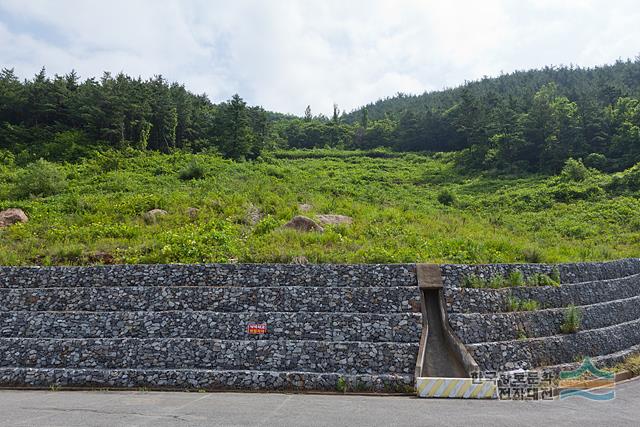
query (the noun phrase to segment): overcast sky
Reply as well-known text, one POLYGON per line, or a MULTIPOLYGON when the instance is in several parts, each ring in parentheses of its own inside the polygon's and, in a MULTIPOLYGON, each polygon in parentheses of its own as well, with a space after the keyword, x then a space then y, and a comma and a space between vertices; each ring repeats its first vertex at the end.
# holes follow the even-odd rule
POLYGON ((205 93, 216 103, 237 92, 251 104, 259 104, 270 110, 301 114, 309 103, 314 113, 330 113, 334 101, 345 111, 398 92, 417 93, 459 85, 467 80, 546 65, 575 64, 586 66, 609 63, 619 58, 635 58, 640 52, 640 5, 637 0, 462 1, 288 0, 118 1, 0 0, 0 66, 14 69, 22 77, 31 77, 44 65, 51 74, 76 70, 82 78, 99 76, 106 70, 146 78, 158 74, 185 84, 192 92, 205 93))

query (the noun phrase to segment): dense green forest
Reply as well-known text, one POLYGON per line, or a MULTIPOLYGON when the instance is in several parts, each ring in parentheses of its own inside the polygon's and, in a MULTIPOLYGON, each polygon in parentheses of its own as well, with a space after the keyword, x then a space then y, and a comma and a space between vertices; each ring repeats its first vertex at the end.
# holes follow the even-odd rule
POLYGON ((397 151, 463 151, 458 161, 467 168, 485 170, 558 172, 569 157, 582 158, 587 165, 601 170, 612 171, 625 169, 640 161, 640 57, 634 61, 619 61, 612 65, 592 68, 556 67, 506 74, 496 78, 485 78, 456 88, 414 96, 402 94, 373 103, 345 115, 334 114, 333 119, 310 120, 309 116, 296 122, 283 123, 285 139, 290 147, 339 146, 361 148, 389 147, 397 151))
POLYGON ((160 76, 147 80, 105 73, 102 78, 81 81, 75 72, 48 77, 44 69, 31 79, 21 81, 11 69, 3 69, 0 79, 0 158, 12 158, 17 164, 24 165, 39 158, 75 162, 97 150, 131 148, 169 152, 178 149, 194 152, 216 152, 233 159, 256 159, 265 148, 316 148, 371 149, 381 147, 396 151, 434 152, 458 150, 457 164, 468 170, 557 173, 569 158, 580 158, 589 167, 609 172, 626 169, 640 161, 640 58, 595 68, 555 67, 512 73, 467 83, 459 87, 415 96, 402 94, 370 104, 348 114, 341 114, 336 104, 332 117, 314 116, 310 106, 300 118, 268 112, 260 107, 250 107, 237 95, 225 102, 214 104, 204 95, 194 95, 177 83, 171 84, 160 76))
POLYGON ((161 75, 145 81, 120 74, 114 77, 106 72, 100 80, 90 78, 81 83, 75 71, 63 76, 47 77, 44 69, 31 80, 20 81, 12 69, 3 69, 0 75, 0 149, 8 150, 16 156, 19 163, 25 163, 40 158, 51 160, 75 161, 90 154, 96 149, 122 149, 126 148, 145 149, 167 152, 178 148, 196 152, 214 149, 230 159, 256 158, 267 142, 269 116, 261 107, 250 107, 237 95, 226 102, 215 105, 204 95, 194 95, 177 83, 169 84, 161 75))

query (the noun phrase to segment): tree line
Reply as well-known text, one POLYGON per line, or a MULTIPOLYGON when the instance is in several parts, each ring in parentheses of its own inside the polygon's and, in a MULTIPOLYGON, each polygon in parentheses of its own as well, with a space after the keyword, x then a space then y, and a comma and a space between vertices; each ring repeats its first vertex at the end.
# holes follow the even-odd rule
POLYGON ((20 81, 12 68, 0 71, 0 149, 8 150, 24 162, 39 158, 72 161, 84 156, 92 150, 105 148, 122 149, 127 148, 156 150, 166 152, 176 149, 196 151, 215 149, 226 157, 237 159, 256 158, 267 142, 268 115, 261 107, 249 107, 237 94, 225 102, 215 105, 204 95, 195 95, 176 83, 169 84, 161 75, 144 81, 121 73, 114 76, 106 72, 99 80, 91 78, 81 82, 74 70, 66 75, 47 76, 44 68, 30 80, 20 81))
POLYGON ((195 95, 176 83, 168 83, 161 75, 147 80, 106 73, 99 79, 80 80, 75 72, 49 78, 44 69, 30 80, 19 81, 12 69, 4 69, 0 74, 0 149, 9 150, 20 162, 40 158, 73 161, 95 148, 129 148, 168 151, 182 149, 196 152, 214 150, 231 159, 250 159, 258 157, 264 148, 327 148, 364 149, 385 148, 398 151, 460 151, 459 162, 467 168, 515 171, 557 172, 568 158, 581 158, 589 166, 607 171, 622 170, 640 162, 640 62, 638 58, 595 68, 555 67, 516 72, 466 83, 460 87, 413 96, 402 94, 375 102, 349 113, 341 112, 335 104, 332 116, 313 115, 310 105, 301 117, 288 116, 249 106, 237 95, 225 102, 214 104, 204 95, 195 95))
POLYGON ((402 94, 367 105, 348 114, 334 115, 332 120, 323 116, 311 117, 309 108, 304 118, 279 122, 280 133, 289 147, 306 148, 321 146, 368 149, 384 147, 399 151, 460 151, 459 162, 468 168, 544 172, 557 172, 568 158, 581 158, 588 166, 609 171, 625 169, 640 162, 640 57, 635 60, 619 61, 612 65, 592 68, 560 67, 518 72, 468 83, 456 88, 413 96, 402 94))

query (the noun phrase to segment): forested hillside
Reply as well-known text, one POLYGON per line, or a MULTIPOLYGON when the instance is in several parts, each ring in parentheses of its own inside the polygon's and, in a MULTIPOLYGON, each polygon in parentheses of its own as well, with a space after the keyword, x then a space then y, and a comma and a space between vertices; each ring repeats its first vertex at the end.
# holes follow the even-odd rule
MULTIPOLYGON (((94 149, 121 149, 130 148, 168 152, 176 148, 197 152, 214 149, 230 159, 256 158, 266 143, 268 115, 261 107, 249 107, 237 94, 228 101, 215 105, 204 95, 194 95, 177 83, 169 84, 161 75, 145 81, 122 74, 113 76, 106 72, 100 80, 91 78, 81 82, 75 72, 49 79, 44 69, 31 80, 20 81, 12 69, 3 69, 0 75, 0 149, 8 150, 16 156, 19 163, 26 163, 41 157, 51 160, 75 161, 86 156, 94 149)), ((279 116, 271 113, 271 119, 279 116)))
POLYGON ((308 117, 297 122, 289 122, 283 132, 290 147, 305 147, 341 144, 353 148, 389 147, 398 151, 447 151, 466 150, 459 160, 466 168, 529 171, 557 172, 569 157, 582 158, 588 166, 609 171, 622 170, 640 161, 640 58, 633 61, 618 61, 613 65, 593 68, 555 67, 508 74, 495 78, 485 78, 456 88, 414 96, 401 94, 367 105, 352 113, 327 119, 312 120, 308 117))
POLYGON ((74 72, 61 76, 48 77, 44 69, 30 80, 20 81, 12 70, 4 69, 0 76, 0 158, 11 157, 21 166, 41 157, 50 160, 78 161, 96 150, 129 148, 167 152, 179 149, 194 152, 217 152, 231 159, 256 159, 264 148, 315 148, 370 149, 384 147, 391 150, 428 152, 458 151, 457 164, 468 170, 557 173, 569 158, 581 158, 587 166, 609 172, 627 169, 640 161, 640 59, 594 68, 550 68, 513 73, 468 83, 460 87, 416 96, 400 95, 373 103, 349 114, 341 114, 337 105, 331 118, 314 115, 310 106, 300 118, 266 112, 262 107, 250 107, 237 95, 228 101, 215 104, 204 95, 193 95, 180 84, 168 82, 160 76, 147 80, 105 73, 101 79, 80 80, 74 72))

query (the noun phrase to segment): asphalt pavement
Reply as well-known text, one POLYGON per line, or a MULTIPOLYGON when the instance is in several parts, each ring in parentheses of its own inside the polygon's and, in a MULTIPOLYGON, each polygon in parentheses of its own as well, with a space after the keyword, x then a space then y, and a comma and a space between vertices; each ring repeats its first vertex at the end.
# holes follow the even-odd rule
POLYGON ((636 379, 616 385, 616 399, 600 403, 575 396, 565 400, 526 402, 452 400, 428 400, 405 396, 318 395, 310 394, 161 392, 0 390, 0 426, 196 426, 205 425, 228 426, 389 426, 463 425, 512 426, 520 425, 578 426, 640 426, 640 380, 636 379))

